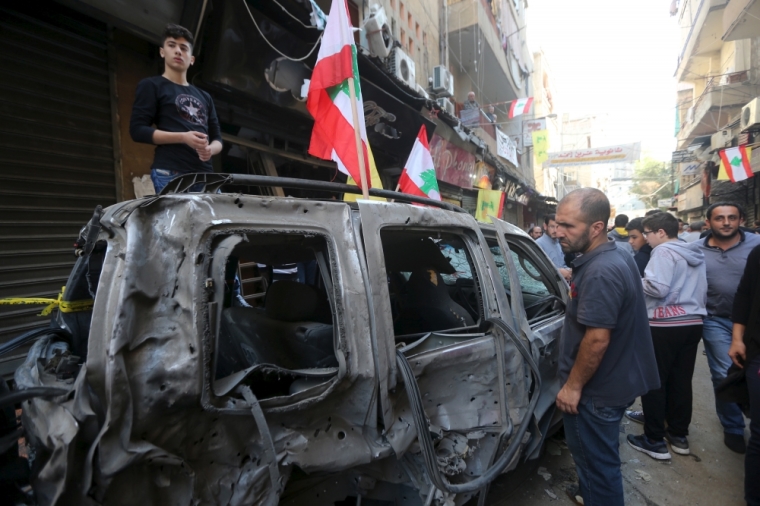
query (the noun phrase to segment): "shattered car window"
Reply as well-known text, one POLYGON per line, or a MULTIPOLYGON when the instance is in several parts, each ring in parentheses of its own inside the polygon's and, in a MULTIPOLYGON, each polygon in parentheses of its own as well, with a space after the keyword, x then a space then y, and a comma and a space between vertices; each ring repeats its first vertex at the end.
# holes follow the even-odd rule
POLYGON ((219 321, 215 360, 215 380, 221 380, 241 371, 251 370, 245 383, 250 385, 259 399, 291 395, 322 380, 312 378, 302 371, 336 368, 338 364, 335 353, 333 318, 328 288, 330 284, 329 257, 324 237, 297 234, 248 233, 227 259, 225 268, 224 301, 219 321), (249 282, 241 276, 242 266, 256 266, 261 297, 250 296, 246 299, 239 288, 249 282), (255 306, 249 305, 249 299, 255 306))
POLYGON ((463 238, 455 234, 439 232, 384 229, 381 233, 389 286, 389 291, 395 334, 403 335, 471 327, 479 321, 482 313, 478 281, 475 276, 471 257, 463 238))

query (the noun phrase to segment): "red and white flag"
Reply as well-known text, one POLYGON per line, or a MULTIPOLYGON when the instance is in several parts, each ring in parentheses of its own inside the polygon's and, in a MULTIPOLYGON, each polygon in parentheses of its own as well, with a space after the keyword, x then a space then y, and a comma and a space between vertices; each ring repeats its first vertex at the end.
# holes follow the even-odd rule
POLYGON ((425 124, 423 124, 419 132, 399 180, 399 184, 400 190, 404 193, 428 198, 440 201, 441 199, 432 157, 430 152, 425 124))
POLYGON ((751 167, 747 154, 745 146, 733 147, 720 151, 720 156, 729 179, 733 182, 741 181, 752 177, 753 173, 751 167))
POLYGON ((360 133, 367 185, 371 188, 370 161, 360 85, 353 33, 345 0, 332 0, 331 6, 317 59, 309 86, 307 98, 307 108, 315 120, 308 152, 315 157, 334 160, 340 171, 352 177, 361 188, 361 179, 354 128, 358 128, 360 133), (348 79, 353 77, 358 113, 358 125, 354 125, 348 79))
POLYGON ((523 114, 527 114, 530 110, 533 101, 533 97, 525 97, 512 101, 509 112, 508 118, 510 119, 523 114))

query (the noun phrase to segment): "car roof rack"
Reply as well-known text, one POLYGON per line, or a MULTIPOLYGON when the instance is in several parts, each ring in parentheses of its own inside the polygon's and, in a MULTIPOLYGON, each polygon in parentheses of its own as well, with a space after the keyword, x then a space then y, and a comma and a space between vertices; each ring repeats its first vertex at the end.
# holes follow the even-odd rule
MULTIPOLYGON (((242 174, 198 173, 190 173, 177 176, 163 188, 159 195, 166 195, 172 193, 219 193, 222 186, 229 185, 256 186, 261 187, 282 187, 305 190, 313 190, 336 193, 348 193, 361 195, 362 191, 358 186, 332 182, 295 178, 242 174)), ((461 207, 445 202, 388 190, 369 188, 369 196, 390 199, 400 202, 427 205, 451 211, 466 213, 461 207)))

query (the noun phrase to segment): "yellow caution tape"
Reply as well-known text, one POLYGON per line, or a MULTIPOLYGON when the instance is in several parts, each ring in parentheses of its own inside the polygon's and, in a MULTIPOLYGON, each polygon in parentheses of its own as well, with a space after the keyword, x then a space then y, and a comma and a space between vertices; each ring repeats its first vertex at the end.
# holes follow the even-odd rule
POLYGON ((56 299, 44 298, 10 298, 0 299, 0 305, 33 304, 48 304, 38 316, 48 316, 54 309, 58 308, 60 312, 67 313, 85 311, 93 308, 94 302, 92 299, 72 301, 65 301, 61 300, 65 290, 65 285, 56 299))

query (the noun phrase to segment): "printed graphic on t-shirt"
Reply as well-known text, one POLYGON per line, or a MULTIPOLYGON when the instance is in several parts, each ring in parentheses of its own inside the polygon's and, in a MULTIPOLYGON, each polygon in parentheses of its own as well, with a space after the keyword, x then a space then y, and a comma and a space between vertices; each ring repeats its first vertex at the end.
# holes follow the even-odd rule
POLYGON ((178 112, 183 119, 189 122, 199 125, 206 126, 207 122, 206 106, 198 99, 191 95, 181 94, 176 97, 175 103, 178 112))

